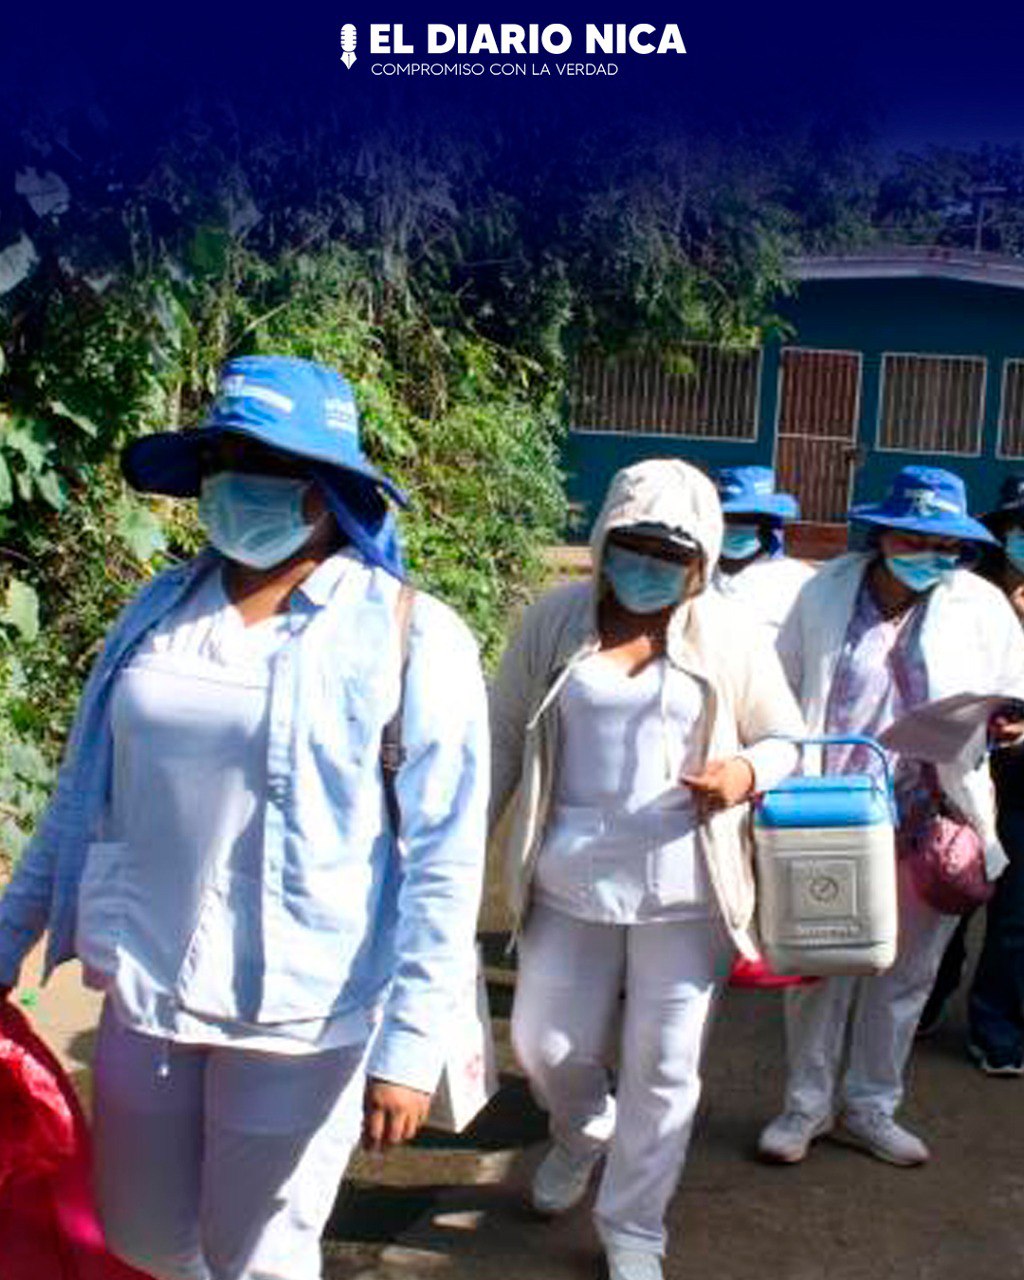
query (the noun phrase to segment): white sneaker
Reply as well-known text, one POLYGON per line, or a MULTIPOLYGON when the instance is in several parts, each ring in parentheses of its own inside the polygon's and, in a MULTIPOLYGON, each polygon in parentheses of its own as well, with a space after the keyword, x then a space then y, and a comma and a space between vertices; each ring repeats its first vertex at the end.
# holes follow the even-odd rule
POLYGON ((991 1076, 1010 1077, 1024 1077, 1024 1054, 1020 1050, 1006 1049, 993 1050, 984 1048, 970 1041, 967 1046, 968 1055, 984 1073, 991 1076))
POLYGON ((800 1111, 783 1111, 781 1116, 776 1116, 770 1125, 765 1125, 758 1139, 758 1155, 779 1165, 799 1165, 810 1149, 811 1144, 832 1128, 832 1116, 824 1116, 818 1121, 800 1111))
POLYGON ((660 1256, 652 1252, 630 1248, 611 1246, 606 1251, 609 1280, 664 1280, 660 1256))
POLYGON ((908 1167, 924 1164, 930 1157, 929 1149, 921 1139, 895 1122, 889 1115, 879 1111, 845 1112, 833 1135, 836 1140, 865 1151, 879 1159, 897 1166, 908 1167))
POLYGON ((564 1213, 576 1205, 585 1197, 594 1170, 604 1153, 599 1149, 580 1155, 573 1154, 556 1142, 551 1147, 535 1172, 531 1186, 530 1197, 532 1205, 537 1212, 548 1215, 564 1213))
POLYGON ((813 1141, 831 1130, 832 1122, 830 1117, 815 1119, 799 1111, 787 1111, 777 1117, 764 1128, 758 1142, 758 1153, 762 1158, 775 1163, 791 1164, 798 1163, 805 1158, 813 1141))

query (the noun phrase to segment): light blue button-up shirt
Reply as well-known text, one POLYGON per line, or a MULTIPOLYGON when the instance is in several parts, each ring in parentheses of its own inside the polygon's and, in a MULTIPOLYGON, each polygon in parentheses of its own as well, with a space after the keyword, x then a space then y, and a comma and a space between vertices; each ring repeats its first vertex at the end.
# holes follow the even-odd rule
MULTIPOLYGON (((407 759, 397 778, 402 826, 400 855, 387 822, 379 764, 380 733, 399 703, 400 657, 395 612, 399 583, 384 571, 353 560, 342 574, 316 573, 294 593, 291 603, 296 635, 271 660, 261 876, 237 916, 260 930, 259 967, 224 1010, 225 993, 196 990, 195 976, 182 970, 176 997, 198 1009, 214 1000, 219 1010, 253 1028, 381 1010, 383 1023, 370 1064, 371 1075, 430 1091, 439 1075, 454 994, 471 955, 483 868, 488 756, 485 695, 475 643, 466 627, 445 605, 419 592, 413 612, 403 723, 407 759)), ((189 564, 162 574, 139 593, 114 626, 85 688, 53 799, 0 904, 0 983, 14 983, 22 959, 44 930, 48 930, 47 970, 73 955, 78 892, 88 847, 106 835, 112 760, 111 709, 114 682, 141 641, 221 560, 208 551, 189 564)))

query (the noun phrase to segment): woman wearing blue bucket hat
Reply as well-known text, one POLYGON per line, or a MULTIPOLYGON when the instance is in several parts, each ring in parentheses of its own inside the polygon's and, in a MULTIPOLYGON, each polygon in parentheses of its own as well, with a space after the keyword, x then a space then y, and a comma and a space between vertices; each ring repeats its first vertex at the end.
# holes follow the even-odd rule
POLYGON ((94 1068, 97 1193, 112 1249, 159 1280, 314 1280, 321 1275, 319 1237, 354 1142, 376 1150, 411 1137, 421 1124, 439 1076, 454 997, 471 962, 484 842, 488 750, 484 691, 474 642, 465 626, 438 600, 406 590, 387 499, 403 496, 361 453, 352 389, 336 372, 308 361, 272 356, 233 359, 223 371, 216 400, 200 428, 140 438, 123 455, 125 476, 140 491, 195 498, 211 545, 196 558, 148 583, 113 627, 84 693, 53 800, 0 905, 0 998, 11 989, 28 948, 48 930, 47 968, 78 955, 90 983, 106 993, 94 1068), (382 737, 397 721, 404 763, 386 783, 382 737))
POLYGON ((719 469, 715 477, 725 521, 721 557, 712 582, 715 590, 731 599, 770 630, 774 639, 801 588, 814 571, 809 565, 785 555, 783 528, 787 521, 799 518, 799 505, 791 494, 776 492, 773 469, 761 466, 739 466, 719 469))
MULTIPOLYGON (((967 514, 966 494, 960 477, 939 468, 904 466, 883 502, 854 507, 849 517, 863 535, 867 550, 845 554, 824 566, 803 590, 779 637, 780 654, 812 733, 877 735, 903 713, 925 702, 961 693, 1015 696, 1024 688, 1024 639, 1014 613, 998 590, 962 566, 965 549, 992 542, 990 531, 967 514)), ((957 918, 926 902, 905 859, 899 863, 899 944, 896 962, 885 974, 869 977, 833 977, 786 994, 788 1076, 784 1112, 763 1131, 758 1147, 765 1158, 784 1163, 802 1161, 815 1137, 828 1133, 896 1166, 920 1165, 930 1157, 925 1142, 895 1122, 915 1028, 957 918)), ((971 826, 984 848, 986 873, 994 879, 1007 863, 996 830, 991 784, 986 759, 928 766, 904 757, 894 760, 899 844, 905 845, 940 812, 971 826)), ((877 772, 872 753, 863 747, 832 747, 827 750, 829 772, 877 772)))

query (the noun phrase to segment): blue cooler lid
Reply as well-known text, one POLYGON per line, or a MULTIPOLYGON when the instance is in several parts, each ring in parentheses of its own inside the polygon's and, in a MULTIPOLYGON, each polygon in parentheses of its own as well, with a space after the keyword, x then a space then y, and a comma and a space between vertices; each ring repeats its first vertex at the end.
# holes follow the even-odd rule
POLYGON ((761 795, 755 803, 755 823, 760 827, 779 828, 852 827, 892 822, 887 792, 870 776, 863 773, 789 778, 761 795))

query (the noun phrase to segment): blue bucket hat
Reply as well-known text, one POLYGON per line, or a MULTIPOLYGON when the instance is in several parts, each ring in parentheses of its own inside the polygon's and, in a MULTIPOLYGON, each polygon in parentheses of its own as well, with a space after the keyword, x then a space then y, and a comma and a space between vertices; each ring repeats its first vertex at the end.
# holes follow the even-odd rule
POLYGON ((939 468, 909 465, 901 469, 893 479, 890 490, 881 503, 855 505, 848 513, 849 520, 860 524, 992 544, 997 541, 981 522, 968 516, 966 492, 962 479, 954 473, 939 468))
POLYGON ((715 479, 724 515, 752 515, 780 522, 799 518, 799 505, 792 495, 775 491, 775 478, 773 468, 753 465, 721 468, 717 473, 715 479))
POLYGON ((309 460, 318 474, 345 473, 342 478, 361 477, 403 506, 409 503, 403 491, 369 462, 360 447, 357 410, 351 385, 336 370, 302 359, 280 356, 244 356, 229 361, 221 371, 217 394, 206 418, 198 427, 149 435, 132 442, 122 453, 121 462, 126 481, 138 490, 176 497, 197 497, 201 481, 200 459, 202 447, 227 432, 242 435, 281 452, 309 460))

